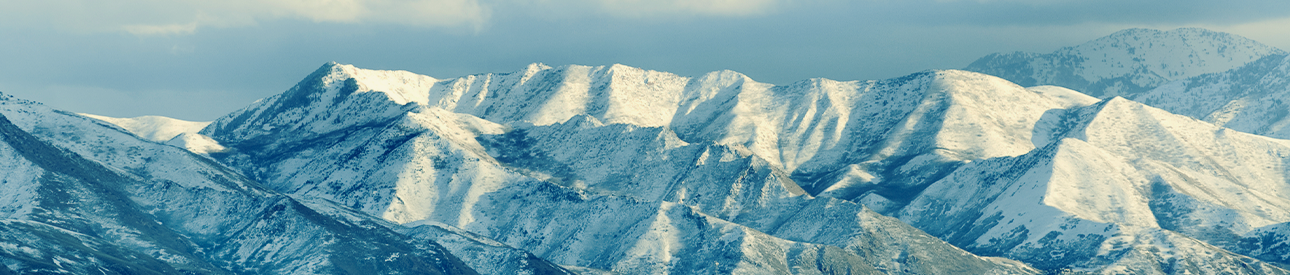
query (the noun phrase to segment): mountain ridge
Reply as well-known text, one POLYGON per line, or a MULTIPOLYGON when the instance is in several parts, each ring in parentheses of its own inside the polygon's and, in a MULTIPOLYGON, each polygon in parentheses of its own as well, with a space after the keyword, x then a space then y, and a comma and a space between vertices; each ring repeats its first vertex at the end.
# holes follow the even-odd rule
MULTIPOLYGON (((820 266, 801 266, 809 259, 828 255, 853 270, 879 269, 902 274, 916 270, 948 272, 923 260, 957 261, 972 272, 1031 273, 1025 265, 1003 264, 960 251, 893 220, 867 234, 904 234, 928 240, 916 247, 900 243, 899 238, 873 243, 847 238, 810 237, 797 242, 766 233, 788 220, 801 219, 792 212, 761 213, 778 205, 793 209, 808 206, 808 196, 772 164, 739 145, 694 144, 680 139, 666 127, 604 123, 580 104, 561 105, 579 110, 562 122, 541 124, 553 117, 561 118, 569 112, 547 108, 531 108, 529 113, 500 113, 483 110, 479 114, 519 120, 502 125, 469 114, 456 113, 435 105, 415 106, 380 103, 375 105, 407 112, 401 114, 377 109, 354 121, 382 121, 386 124, 352 127, 313 138, 296 134, 269 147, 284 149, 280 153, 236 148, 245 141, 220 139, 233 150, 212 156, 267 182, 276 189, 304 196, 325 198, 403 223, 427 219, 475 232, 530 251, 564 265, 619 271, 707 270, 722 273, 734 271, 698 263, 705 260, 665 260, 680 252, 654 249, 674 238, 709 238, 715 229, 746 234, 741 242, 675 243, 668 246, 681 251, 725 251, 745 260, 713 260, 734 266, 793 266, 812 271, 820 266), (834 251, 821 254, 747 254, 736 248, 752 243, 811 251, 834 251), (893 262, 858 252, 860 248, 894 254, 910 253, 918 247, 930 247, 929 251, 893 262), (653 175, 620 171, 633 166, 648 167, 660 173, 653 175), (607 220, 624 228, 584 223, 607 220), (485 125, 483 130, 465 130, 470 123, 485 125), (627 249, 609 254, 591 252, 606 249, 627 249), (623 158, 597 160, 602 153, 623 158), (521 211, 505 205, 525 205, 529 209, 521 211), (622 239, 604 239, 603 234, 620 235, 622 239), (691 228, 689 221, 712 225, 691 228), (554 148, 583 148, 578 150, 548 151, 554 148), (633 155, 646 157, 633 165, 633 155), (841 259, 860 256, 860 262, 841 259), (725 186, 712 182, 733 182, 725 186)), ((523 72, 533 76, 525 85, 500 85, 524 99, 533 94, 602 95, 613 91, 569 89, 575 87, 614 89, 609 85, 578 85, 596 80, 582 77, 604 69, 643 73, 623 66, 594 67, 568 66, 548 72, 527 70, 543 67, 531 66, 523 72), (551 79, 551 75, 575 77, 571 80, 551 79)), ((865 209, 862 205, 836 200, 851 207, 834 222, 860 224, 853 216, 865 209)), ((239 136, 221 133, 218 125, 236 125, 218 120, 203 132, 217 139, 239 136)), ((239 112, 269 116, 279 105, 263 104, 239 112)), ((321 95, 306 106, 352 106, 346 102, 336 103, 321 95)), ((269 128, 249 124, 223 129, 262 129, 269 128)), ((805 226, 822 221, 810 220, 793 223, 805 226)), ((494 106, 513 105, 499 100, 494 106)), ((230 122, 240 115, 225 116, 230 122)), ((642 80, 630 83, 651 85, 642 80)))
MULTIPOLYGON (((1168 118, 1166 125, 1200 125, 1204 122, 1153 114, 1161 111, 1110 111, 1143 109, 1119 97, 1101 101, 1064 88, 1049 86, 1026 88, 996 77, 958 70, 930 71, 887 80, 861 81, 804 80, 784 87, 760 83, 732 71, 715 72, 690 79, 659 73, 659 78, 687 82, 646 81, 649 71, 620 66, 530 66, 516 73, 479 75, 439 81, 453 85, 431 85, 429 95, 450 95, 448 102, 461 103, 461 98, 483 98, 468 105, 438 105, 442 98, 431 98, 418 106, 384 103, 356 121, 385 122, 333 131, 324 143, 297 135, 277 142, 284 151, 258 156, 237 151, 237 135, 222 134, 214 127, 202 131, 235 148, 230 154, 213 156, 285 190, 308 190, 305 195, 337 199, 375 214, 394 206, 431 211, 401 221, 424 219, 456 226, 557 260, 558 264, 606 270, 665 272, 699 267, 672 261, 644 260, 642 253, 608 262, 588 260, 586 254, 549 251, 587 251, 585 247, 551 243, 551 235, 583 241, 588 236, 563 232, 615 232, 626 229, 589 228, 576 220, 604 220, 602 209, 619 209, 620 215, 673 221, 694 213, 723 226, 767 234, 764 241, 789 246, 823 244, 854 255, 858 251, 912 251, 891 244, 927 237, 923 231, 982 255, 1014 258, 1047 272, 1076 269, 1091 272, 1120 269, 1159 272, 1217 272, 1222 266, 1166 262, 1176 258, 1232 263, 1240 272, 1279 273, 1285 270, 1249 257, 1274 258, 1232 244, 1257 238, 1254 227, 1270 226, 1284 219, 1244 210, 1253 222, 1231 234, 1216 237, 1202 234, 1214 226, 1191 224, 1190 219, 1205 221, 1213 212, 1186 210, 1185 204, 1153 204, 1146 212, 1136 205, 1119 215, 1100 213, 1095 198, 1078 195, 1045 198, 1055 207, 1036 215, 1053 224, 1032 223, 1010 236, 987 220, 966 219, 963 229, 941 229, 943 215, 909 210, 936 204, 925 202, 943 192, 962 173, 994 173, 984 169, 1031 171, 1032 162, 1097 163, 1122 145, 1077 141, 1120 131, 1110 126, 1073 126, 1082 123, 1110 123, 1109 117, 1130 117, 1147 122, 1168 118), (676 110, 622 117, 602 112, 596 100, 577 100, 556 104, 534 101, 605 97, 629 89, 626 85, 653 85, 663 96, 644 99, 676 110), (553 217, 580 216, 560 226, 500 205, 524 204, 553 217), (1175 215, 1168 228, 1136 222, 1161 215, 1175 215), (1096 247, 1126 242, 1136 244, 1109 254, 1098 254, 1096 247), (878 214, 890 214, 919 228, 904 236, 898 221, 878 214), (438 201, 431 209, 406 204, 428 198, 438 201), (325 171, 311 179, 287 176, 300 171, 325 171), (459 130, 465 120, 492 130, 459 130), (841 231, 819 231, 821 224, 848 225, 841 231), (425 191, 432 190, 474 190, 454 195, 425 191), (1148 251, 1176 246, 1181 249, 1158 255, 1148 251), (969 240, 945 232, 976 232, 969 240), (399 183, 411 179, 408 183, 435 181, 438 187, 399 183), (503 113, 497 106, 516 106, 503 113)), ((1160 186, 1183 189, 1195 184, 1159 168, 1179 163, 1126 162, 1110 161, 1130 175, 1162 175, 1160 186)), ((1136 132, 1170 145, 1191 146, 1170 135, 1229 134, 1202 126, 1186 126, 1177 131, 1136 132)), ((977 256, 962 258, 985 270, 1026 273, 1029 267, 1011 267, 977 256)), ((892 273, 911 263, 881 261, 870 267, 892 273)), ((628 238, 642 245, 671 239, 651 233, 628 238)), ((782 255, 753 261, 792 265, 798 256, 782 255)), ((961 249, 937 248, 926 258, 949 259, 961 249)), ((239 112, 273 116, 271 105, 257 105, 239 112)), ((1176 200, 1213 203, 1213 199, 1174 192, 1176 200)), ((686 227, 679 236, 705 236, 705 229, 686 227)), ((1007 206, 1036 198, 1001 196, 1007 206)), ((306 106, 348 105, 319 98, 306 106)), ((677 249, 715 249, 709 246, 689 244, 677 249)), ((1236 171, 1223 164, 1216 166, 1185 166, 1236 171)), ((921 266, 925 272, 950 272, 931 266, 921 266)), ((643 233, 676 226, 665 222, 643 233)), ((1135 197, 1112 197, 1108 201, 1133 201, 1135 197)), ((237 129, 274 129, 248 124, 237 129)), ((1250 184, 1248 179, 1232 178, 1231 183, 1250 184)), ((1196 157, 1214 157, 1203 149, 1196 157)), ((942 247, 939 240, 921 245, 942 247)))

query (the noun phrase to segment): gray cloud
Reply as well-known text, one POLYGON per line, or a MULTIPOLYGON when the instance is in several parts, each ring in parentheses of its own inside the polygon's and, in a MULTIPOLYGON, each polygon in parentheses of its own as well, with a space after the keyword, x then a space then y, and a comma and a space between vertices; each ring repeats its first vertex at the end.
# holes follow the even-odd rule
POLYGON ((36 23, 67 31, 88 32, 125 32, 137 35, 189 35, 202 28, 247 27, 265 21, 289 19, 339 23, 366 24, 370 23, 422 27, 437 27, 479 29, 488 22, 492 8, 524 7, 527 11, 577 17, 591 15, 604 15, 621 18, 651 18, 681 16, 702 16, 733 17, 765 14, 777 4, 777 0, 579 0, 557 1, 533 0, 297 0, 182 0, 159 1, 139 0, 60 0, 36 1, 0 0, 6 8, 0 11, 0 21, 12 25, 29 25, 36 23))
POLYGON ((477 27, 488 21, 489 9, 475 0, 222 0, 170 0, 166 1, 128 0, 99 1, 93 0, 58 0, 38 1, 0 0, 6 8, 0 11, 0 21, 9 25, 47 25, 63 31, 84 32, 126 32, 137 35, 178 35, 191 34, 200 28, 243 27, 255 25, 259 22, 284 19, 306 20, 312 22, 371 23, 406 25, 424 27, 477 27))

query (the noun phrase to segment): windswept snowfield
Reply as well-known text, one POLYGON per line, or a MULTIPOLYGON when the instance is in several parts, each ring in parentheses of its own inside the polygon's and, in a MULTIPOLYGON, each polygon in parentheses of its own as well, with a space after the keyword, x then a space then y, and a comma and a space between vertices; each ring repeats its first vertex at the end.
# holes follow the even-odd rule
POLYGON ((845 81, 816 78, 775 86, 729 70, 689 77, 621 65, 596 66, 531 64, 512 72, 438 78, 402 71, 369 70, 332 62, 325 64, 283 93, 264 98, 211 122, 188 122, 161 117, 113 118, 56 110, 35 102, 0 95, 0 273, 217 274, 1288 274, 1290 259, 1290 147, 1286 126, 1287 60, 1283 51, 1234 35, 1198 29, 1164 31, 1131 29, 1050 54, 1017 53, 988 55, 963 70, 929 70, 885 80, 845 81))

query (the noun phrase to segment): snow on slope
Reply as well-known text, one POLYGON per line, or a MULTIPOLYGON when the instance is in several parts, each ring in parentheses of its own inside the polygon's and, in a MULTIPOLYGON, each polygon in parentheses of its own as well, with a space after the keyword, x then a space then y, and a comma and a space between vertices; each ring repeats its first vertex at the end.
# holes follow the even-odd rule
MULTIPOLYGON (((438 274, 472 274, 472 270, 430 238, 447 236, 407 236, 394 232, 385 221, 311 198, 293 198, 266 189, 225 167, 180 149, 143 140, 103 122, 48 108, 36 103, 0 95, 0 124, 5 142, 0 143, 0 166, 24 169, 7 170, 4 184, 14 190, 19 201, 0 206, 0 215, 9 226, 0 238, 0 262, 20 272, 92 271, 103 267, 126 273, 163 272, 234 273, 344 273, 349 270, 438 274), (41 257, 29 257, 31 246, 41 251, 68 251, 41 257), (89 246, 67 242, 72 235, 89 246), (383 262, 366 261, 362 258, 388 259, 383 262), (104 258, 100 252, 124 258, 104 258)), ((566 272, 544 261, 529 258, 524 265, 516 262, 491 262, 492 268, 510 273, 546 270, 557 274, 566 272)), ((454 246, 467 251, 475 246, 468 244, 454 246)))
POLYGON ((1119 96, 1130 98, 1170 81, 1229 70, 1270 55, 1283 55, 1284 51, 1235 35, 1196 28, 1182 28, 1169 31, 1162 31, 1147 29, 1127 29, 1080 45, 1062 48, 1052 53, 1044 54, 1016 52, 993 54, 980 58, 964 69, 998 76, 1025 86, 1052 85, 1070 88, 1100 98, 1119 96))
MULTIPOLYGON (((203 131, 234 150, 214 156, 285 192, 330 199, 397 222, 428 220, 455 226, 522 248, 561 264, 608 270, 676 271, 684 268, 713 269, 670 260, 676 252, 733 249, 724 244, 680 242, 674 239, 710 235, 708 227, 676 229, 676 224, 696 221, 693 215, 674 216, 677 204, 735 231, 769 233, 765 240, 780 246, 798 243, 836 247, 843 257, 880 255, 860 251, 888 251, 900 256, 911 251, 937 251, 917 261, 961 259, 983 269, 1024 271, 983 263, 983 259, 909 232, 855 202, 895 215, 930 233, 975 252, 1021 260, 1047 270, 1075 269, 1093 272, 1231 272, 1278 273, 1283 270, 1223 249, 1273 259, 1233 244, 1287 220, 1278 167, 1248 168, 1235 165, 1245 160, 1278 161, 1281 143, 1233 132, 1117 99, 1102 102, 1066 88, 1047 86, 1024 88, 992 76, 960 71, 933 71, 882 81, 846 82, 818 79, 782 86, 765 85, 728 70, 685 80, 680 89, 639 88, 669 97, 640 99, 676 110, 615 116, 592 113, 595 100, 570 100, 588 95, 631 94, 631 85, 651 85, 650 81, 613 81, 618 72, 654 73, 624 66, 555 68, 533 65, 520 72, 444 80, 430 87, 425 105, 393 104, 395 95, 329 100, 313 95, 295 105, 259 104, 222 119, 203 131), (295 135, 281 134, 295 130, 262 125, 298 120, 297 113, 318 113, 317 117, 335 117, 318 109, 346 111, 366 105, 371 112, 321 124, 351 123, 346 127, 295 135), (602 227, 606 224, 631 224, 664 218, 665 235, 638 234, 629 227, 602 227), (999 225, 1005 215, 1023 214, 1033 218, 999 225), (1168 259, 1218 262, 1214 265, 1179 263, 1168 259), (468 79, 508 85, 460 84, 468 79), (442 97, 469 92, 505 94, 442 97), (462 97, 482 102, 460 107, 462 97), (675 247, 666 254, 648 247, 675 247)), ((893 260, 870 261, 877 270, 917 269, 935 273, 938 265, 914 265, 898 256, 893 260)), ((801 256, 748 257, 738 263, 789 265, 801 256)), ((331 63, 318 72, 350 72, 331 63)), ((309 78, 340 79, 344 77, 317 73, 309 78)), ((335 89, 324 85, 312 89, 324 94, 335 89)), ((292 92, 318 81, 307 79, 292 92)))
POLYGON ((1251 256, 1273 262, 1285 262, 1290 261, 1290 223, 1280 223, 1259 228, 1241 236, 1240 242, 1235 250, 1251 256))
MULTIPOLYGON (((1097 100, 1074 91, 1052 86, 1027 89, 1067 109, 1052 109, 1034 115, 1034 133, 1027 142, 1041 147, 1067 142, 1080 149, 1062 151, 1057 158, 1078 164, 1056 167, 1047 191, 1038 195, 1057 209, 1019 215, 1042 218, 986 232, 991 235, 1021 228, 1032 243, 1010 243, 1021 239, 987 235, 975 240, 983 253, 1022 259, 1049 269, 1073 268, 1087 271, 1122 270, 1152 270, 1164 264, 1165 271, 1210 273, 1219 271, 1277 273, 1282 270, 1250 259, 1207 244, 1195 238, 1218 243, 1232 241, 1235 235, 1207 236, 1211 232, 1232 228, 1243 231, 1287 218, 1283 214, 1257 210, 1285 209, 1284 179, 1259 175, 1285 168, 1275 167, 1224 183, 1177 181, 1181 177, 1201 177, 1205 172, 1176 175, 1163 174, 1159 168, 1148 167, 1143 170, 1176 181, 1173 186, 1185 189, 1209 188, 1214 185, 1239 192, 1197 196, 1202 203, 1187 201, 1184 196, 1158 197, 1150 207, 1139 198, 1121 194, 1134 194, 1144 187, 1118 183, 1123 177, 1106 180, 1106 170, 1139 173, 1129 164, 1115 169, 1100 167, 1115 159, 1081 150, 1097 150, 1063 138, 1072 130, 1063 117, 1078 116, 1081 110, 1092 109, 1097 100), (1189 259, 1207 264, 1169 264, 1169 258, 1189 259), (1059 232, 1071 237, 1054 242, 1045 232, 1059 232), (1227 211, 1249 216, 1243 221, 1233 221, 1227 211), (1156 215, 1171 216, 1157 226, 1156 215), (1160 253, 1150 251, 1173 247, 1178 249, 1160 253), (1263 201, 1234 206, 1232 202, 1263 201), (1235 186, 1251 186, 1255 191, 1235 186)), ((832 215, 869 212, 858 208, 848 211, 840 205, 817 209, 777 197, 738 198, 726 194, 747 193, 729 189, 775 185, 758 185, 756 173, 738 169, 723 168, 711 170, 738 171, 744 176, 695 178, 694 174, 722 175, 703 171, 713 157, 706 151, 697 158, 677 153, 696 146, 675 140, 667 129, 603 124, 583 115, 562 124, 509 132, 505 137, 481 139, 499 161, 526 170, 549 174, 554 181, 596 192, 667 198, 786 239, 852 247, 853 243, 882 243, 868 239, 838 239, 848 232, 857 232, 871 227, 850 228, 832 215), (727 185, 694 184, 694 182, 732 182, 727 185), (784 217, 796 215, 807 217, 802 219, 784 217)), ((1218 141, 1193 137, 1185 142, 1166 140, 1160 145, 1202 146, 1199 155, 1225 155, 1231 151, 1246 154, 1235 158, 1254 162, 1275 161, 1278 157, 1262 154, 1278 144, 1193 121, 1117 98, 1101 109, 1092 132, 1118 133, 1125 129, 1151 129, 1140 125, 1121 125, 1107 122, 1144 112, 1152 115, 1139 122, 1193 126, 1174 130, 1178 135, 1227 131, 1218 141)), ((946 222, 937 210, 915 215, 929 220, 921 225, 957 233, 970 231, 959 227, 935 227, 953 224, 988 229, 989 221, 946 222)), ((1026 162, 979 170, 975 163, 989 163, 1010 157, 998 157, 970 163, 957 173, 972 175, 1026 167, 1026 162)), ((1185 171, 1221 171, 1239 169, 1239 162, 1229 157, 1225 162, 1189 167, 1185 171)), ((945 195, 931 201, 974 201, 984 196, 963 196, 964 192, 929 189, 925 193, 945 195)), ((998 209, 1022 210, 1034 207, 1013 204, 1034 198, 1007 198, 998 209)), ((907 208, 929 207, 937 209, 936 204, 917 200, 907 208)), ((982 180, 966 179, 961 183, 972 187, 982 180)), ((1129 150, 1106 144, 1098 144, 1108 150, 1129 150)), ((1127 143, 1140 146, 1146 141, 1140 138, 1127 143)), ((815 205, 832 199, 814 199, 815 205)), ((1175 161, 1174 165, 1187 165, 1188 161, 1175 161)), ((1239 250, 1237 246, 1223 245, 1228 249, 1239 250)), ((1140 152, 1124 152, 1120 155, 1134 155, 1140 152)), ((739 158, 721 157, 723 162, 739 158)), ((909 236, 898 241, 911 242, 909 236)))
POLYGON ((1223 72, 1201 75, 1166 84, 1133 98, 1137 101, 1175 113, 1189 116, 1240 131, 1279 138, 1290 138, 1290 116, 1290 106, 1284 100, 1290 96, 1290 55, 1281 54, 1269 56, 1242 67, 1223 72))
POLYGON ((413 226, 394 228, 401 233, 421 239, 428 239, 433 240, 460 258, 481 274, 524 274, 528 275, 547 274, 583 274, 583 272, 564 270, 526 251, 505 245, 492 239, 447 225, 426 221, 413 226))
MULTIPOLYGON (((286 110, 285 117, 318 109, 360 105, 362 99, 318 100, 325 96, 301 96, 314 99, 288 109, 277 103, 253 106, 221 119, 202 131, 230 146, 230 152, 211 155, 269 183, 272 188, 304 197, 326 198, 399 223, 427 220, 461 228, 524 249, 559 264, 633 273, 690 272, 738 273, 741 268, 799 269, 803 272, 825 268, 920 273, 986 272, 1029 273, 1024 266, 1002 264, 971 255, 874 212, 862 212, 863 206, 843 201, 839 220, 813 219, 808 225, 851 223, 882 234, 897 236, 877 243, 869 239, 830 235, 826 244, 788 240, 761 232, 773 229, 777 221, 801 217, 790 210, 808 205, 807 196, 782 171, 738 145, 687 144, 664 128, 629 125, 605 125, 592 115, 573 112, 573 120, 534 125, 551 116, 502 116, 518 118, 509 126, 431 106, 404 106, 378 102, 371 105, 397 109, 400 113, 376 109, 351 121, 386 121, 382 124, 360 124, 337 130, 285 136, 248 121, 273 124, 281 120, 271 110, 286 110), (634 165, 621 163, 643 153, 652 157, 639 165, 672 170, 626 183, 620 170, 634 165), (595 150, 617 150, 618 159, 608 159, 598 164, 581 160, 599 155, 595 150), (865 226, 854 220, 856 216, 890 220, 884 226, 865 226), (691 169, 667 159, 702 161, 702 168, 691 169), (670 188, 658 185, 679 176, 683 182, 670 188), (268 144, 255 140, 264 136, 283 137, 268 144), (960 269, 937 266, 936 262, 957 262, 960 269), (913 245, 905 242, 910 235, 927 240, 913 245), (780 206, 788 208, 782 212, 758 213, 780 206), (837 266, 818 266, 817 261, 836 262, 837 266), (243 114, 257 114, 255 119, 242 120, 243 114), (607 169, 580 169, 603 164, 607 169), (563 168, 572 161, 579 169, 563 168), (897 256, 923 250, 910 257, 897 256), (885 251, 882 255, 863 251, 885 251)), ((290 93, 317 82, 308 78, 290 93)), ((336 72, 332 63, 319 72, 336 72)), ((329 88, 321 86, 313 90, 325 93, 329 88)))
POLYGON ((241 140, 269 144, 276 140, 290 136, 294 138, 311 138, 349 127, 385 123, 376 119, 387 119, 403 112, 403 107, 411 107, 428 100, 426 93, 436 80, 432 78, 403 71, 378 71, 357 69, 352 66, 330 63, 316 71, 292 89, 282 94, 260 100, 241 110, 230 114, 213 122, 200 132, 219 140, 241 140), (218 132, 222 136, 211 136, 211 132, 218 132), (247 128, 253 124, 257 128, 247 128))
POLYGON ((1057 126, 1048 145, 1023 156, 982 160, 968 164, 930 186, 895 216, 913 225, 973 252, 1024 260, 1043 270, 1063 265, 1078 267, 1100 262, 1112 265, 1094 268, 1114 269, 1132 262, 1164 262, 1169 258, 1229 262, 1213 266, 1194 266, 1172 263, 1174 270, 1206 273, 1219 272, 1230 266, 1245 266, 1268 273, 1271 266, 1241 264, 1249 259, 1211 246, 1236 251, 1246 251, 1235 243, 1256 228, 1290 220, 1290 191, 1285 172, 1290 161, 1290 148, 1286 142, 1237 132, 1169 113, 1118 97, 1090 106, 1072 108, 1060 116, 1052 116, 1057 126), (1186 248, 1165 253, 1147 253, 1143 244, 1125 246, 1143 238, 1161 239, 1156 248, 1186 248), (1101 259, 1120 252, 1119 259, 1101 259))
MULTIPOLYGON (((1028 129, 1041 112, 1061 106, 1013 84, 975 74, 953 71, 929 72, 886 81, 846 82, 818 79, 779 88, 757 82, 732 71, 717 72, 693 79, 618 65, 601 67, 567 66, 553 68, 535 64, 514 73, 476 75, 429 84, 405 79, 433 79, 428 77, 403 76, 392 83, 408 83, 387 96, 362 87, 394 84, 365 84, 368 78, 350 76, 404 74, 357 69, 347 65, 331 64, 320 69, 291 91, 262 101, 218 120, 202 132, 221 142, 241 143, 233 147, 252 148, 272 155, 281 140, 308 140, 354 126, 378 125, 414 108, 409 102, 428 102, 428 106, 473 115, 495 123, 550 125, 583 113, 603 123, 625 123, 645 127, 668 126, 684 141, 708 140, 724 144, 740 144, 789 173, 814 194, 840 183, 839 196, 857 196, 882 184, 883 173, 894 173, 911 158, 920 157, 902 173, 947 172, 955 162, 977 158, 1021 154, 1032 149, 1028 129), (968 112, 995 100, 1018 101, 992 113, 968 112), (905 140, 910 135, 936 135, 936 140, 905 140), (1003 89, 1014 92, 991 96, 980 92, 1003 89), (429 100, 410 99, 417 95, 429 96, 429 100), (341 95, 355 89, 353 99, 341 95)), ((887 188, 904 192, 918 189, 925 182, 887 188)))
POLYGON ((668 123, 688 79, 668 73, 651 71, 620 65, 590 67, 574 65, 554 68, 540 64, 531 64, 523 70, 511 73, 474 75, 445 81, 430 91, 431 105, 459 113, 469 114, 495 122, 506 123, 522 121, 539 125, 546 125, 564 121, 575 115, 587 114, 607 123, 625 123, 643 126, 662 126, 668 123))
POLYGON ((893 219, 878 214, 852 202, 826 198, 810 198, 784 173, 739 145, 687 144, 679 140, 666 128, 618 124, 604 125, 589 116, 578 116, 562 124, 533 127, 481 139, 499 161, 511 167, 520 168, 524 173, 550 175, 550 180, 594 194, 610 194, 683 204, 703 213, 793 241, 832 245, 854 253, 881 271, 913 270, 917 273, 977 273, 992 269, 1019 272, 1025 270, 1002 267, 958 249, 947 249, 942 241, 930 237, 893 219), (934 259, 938 264, 925 264, 934 259))
MULTIPOLYGON (((807 189, 815 194, 835 184, 846 171, 879 175, 905 163, 882 163, 879 159, 924 155, 920 161, 935 164, 982 157, 1021 154, 1033 148, 1027 142, 1031 122, 1040 113, 1059 106, 1006 81, 953 71, 931 72, 888 81, 846 82, 817 79, 782 87, 756 82, 741 74, 729 71, 715 72, 693 79, 619 65, 594 67, 572 65, 553 68, 535 63, 520 71, 504 74, 485 74, 441 81, 430 89, 428 105, 459 113, 471 114, 495 123, 549 125, 583 114, 607 124, 622 123, 645 127, 668 126, 683 140, 740 144, 800 180, 807 179, 807 189), (995 113, 979 114, 967 111, 994 100, 1013 100, 1027 104, 1013 104, 995 113), (938 139, 922 143, 907 143, 902 136, 925 134, 929 131, 939 131, 938 139), (1003 98, 992 98, 981 91, 1012 90, 1003 98), (941 122, 940 115, 965 117, 941 122), (944 124, 949 130, 943 131, 932 129, 944 124)), ((388 115, 369 115, 349 118, 358 122, 388 115)), ((862 193, 875 183, 851 178, 869 186, 847 192, 862 193)), ((217 140, 245 140, 218 137, 217 140)), ((377 110, 404 109, 385 107, 377 110)))
POLYGON ((144 139, 183 148, 198 154, 207 154, 211 152, 218 152, 226 149, 213 139, 196 133, 212 122, 193 122, 158 116, 145 116, 130 118, 115 118, 81 113, 80 115, 103 121, 122 128, 144 139))
MULTIPOLYGON (((1034 148, 1031 142, 1031 128, 1044 112, 1061 107, 1060 103, 1001 79, 974 73, 950 70, 919 73, 889 80, 840 82, 823 79, 810 80, 782 87, 745 83, 716 93, 707 100, 697 100, 680 109, 671 126, 684 140, 708 140, 723 144, 741 144, 790 173, 809 192, 849 199, 876 191, 893 198, 916 193, 938 174, 947 173, 964 161, 991 157, 1021 155, 1034 148)), ((720 75, 715 73, 696 80, 700 84, 720 75)))
POLYGON ((159 116, 143 116, 131 118, 116 118, 82 113, 80 115, 104 121, 120 127, 144 139, 159 142, 165 142, 179 135, 186 133, 195 133, 207 126, 211 122, 194 122, 159 116))

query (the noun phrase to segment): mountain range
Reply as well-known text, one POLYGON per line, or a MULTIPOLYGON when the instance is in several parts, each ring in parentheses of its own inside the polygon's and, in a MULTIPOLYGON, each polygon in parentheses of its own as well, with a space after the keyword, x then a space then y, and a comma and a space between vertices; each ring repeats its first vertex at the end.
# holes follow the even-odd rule
POLYGON ((1163 31, 1132 29, 1050 54, 994 54, 960 70, 930 70, 887 80, 853 81, 811 79, 784 85, 761 83, 731 70, 690 77, 626 66, 530 65, 517 71, 440 79, 404 71, 369 70, 328 62, 291 88, 206 124, 154 118, 116 119, 55 110, 33 102, 0 95, 0 166, 6 166, 0 203, 0 273, 155 273, 664 274, 1286 274, 1290 261, 1290 141, 1283 140, 1286 53, 1237 36, 1198 29, 1163 31))

